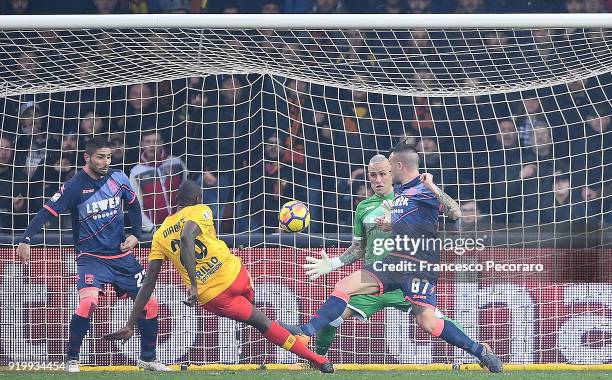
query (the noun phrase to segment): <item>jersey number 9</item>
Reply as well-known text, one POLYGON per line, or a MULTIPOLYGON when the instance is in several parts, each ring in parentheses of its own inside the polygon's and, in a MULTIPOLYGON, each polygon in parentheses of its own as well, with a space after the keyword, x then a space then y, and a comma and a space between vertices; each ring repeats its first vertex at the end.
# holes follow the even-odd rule
MULTIPOLYGON (((198 261, 204 259, 207 255, 207 248, 203 242, 197 239, 195 239, 194 243, 195 253, 195 257, 196 261, 198 261)), ((176 239, 175 239, 171 241, 171 248, 174 254, 175 253, 180 249, 180 240, 176 239)))

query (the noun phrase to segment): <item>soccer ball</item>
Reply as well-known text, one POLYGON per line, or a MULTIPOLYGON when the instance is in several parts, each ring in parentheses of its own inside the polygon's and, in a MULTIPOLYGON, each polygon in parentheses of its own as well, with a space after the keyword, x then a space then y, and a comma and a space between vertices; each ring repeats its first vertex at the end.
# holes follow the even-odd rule
POLYGON ((282 206, 279 213, 279 224, 281 229, 287 232, 297 233, 307 228, 310 221, 310 214, 308 208, 304 203, 297 201, 289 201, 282 206))

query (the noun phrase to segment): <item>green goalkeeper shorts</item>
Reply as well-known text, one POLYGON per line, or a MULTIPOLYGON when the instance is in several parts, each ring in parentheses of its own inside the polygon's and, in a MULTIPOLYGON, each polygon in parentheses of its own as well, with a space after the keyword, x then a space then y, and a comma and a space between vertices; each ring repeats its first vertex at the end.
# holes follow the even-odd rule
POLYGON ((368 295, 359 295, 350 297, 347 307, 353 311, 356 318, 363 321, 368 319, 377 312, 387 307, 392 307, 402 311, 409 312, 412 306, 410 302, 405 300, 404 294, 400 288, 392 291, 384 293, 378 296, 368 295))

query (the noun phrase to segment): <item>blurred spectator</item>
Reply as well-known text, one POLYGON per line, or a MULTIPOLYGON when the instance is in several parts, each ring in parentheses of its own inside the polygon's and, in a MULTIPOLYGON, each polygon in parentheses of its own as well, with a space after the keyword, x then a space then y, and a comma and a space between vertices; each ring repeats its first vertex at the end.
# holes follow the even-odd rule
POLYGON ((20 129, 16 143, 17 152, 15 158, 16 165, 23 167, 29 179, 33 175, 38 165, 42 161, 49 151, 57 150, 59 147, 59 142, 55 136, 50 136, 46 130, 46 115, 43 115, 40 109, 32 103, 27 103, 22 105, 19 120, 19 125, 20 129))
POLYGON ((429 32, 423 29, 412 29, 408 38, 399 43, 404 44, 403 53, 411 57, 409 65, 413 66, 417 66, 418 68, 414 75, 414 81, 417 86, 424 87, 433 84, 434 77, 428 67, 434 62, 439 61, 439 53, 433 45, 433 41, 429 34, 429 32))
POLYGON ((27 177, 20 167, 14 165, 13 157, 14 155, 14 142, 6 135, 0 135, 0 232, 11 234, 24 229, 27 225, 28 221, 27 210, 27 177))
POLYGON ((571 105, 579 110, 589 109, 590 110, 593 105, 586 91, 586 84, 587 80, 575 80, 567 84, 567 88, 571 97, 573 101, 571 105))
MULTIPOLYGON (((365 183, 361 183, 354 187, 352 201, 352 206, 351 210, 355 210, 357 206, 360 202, 373 195, 373 192, 370 186, 365 183)), ((345 227, 345 231, 348 233, 352 233, 352 227, 349 220, 347 220, 349 229, 345 227)))
POLYGON ((338 185, 337 190, 342 196, 341 208, 351 210, 355 210, 351 205, 352 201, 354 201, 354 196, 358 188, 368 183, 367 182, 366 170, 363 166, 359 166, 352 170, 349 179, 343 180, 338 181, 338 185))
POLYGON ((7 0, 8 5, 8 9, 6 10, 6 14, 13 15, 20 15, 31 14, 32 8, 29 0, 7 0))
POLYGON ((476 201, 472 199, 468 200, 464 200, 460 202, 461 218, 454 223, 454 228, 460 231, 474 231, 478 229, 482 229, 486 223, 486 218, 482 213, 476 201))
POLYGON ((408 13, 417 14, 422 14, 431 13, 431 0, 406 0, 407 8, 408 13))
POLYGON ((111 168, 122 170, 124 173, 129 174, 131 170, 137 163, 126 159, 125 152, 125 134, 122 132, 114 132, 109 135, 109 140, 111 147, 112 152, 111 163, 111 168))
MULTIPOLYGON (((554 177, 554 186, 552 190, 546 189, 541 189, 540 198, 540 203, 537 207, 540 213, 540 223, 566 223, 572 220, 575 216, 572 212, 572 204, 577 203, 577 196, 573 193, 571 185, 570 176, 567 172, 557 171, 554 177)), ((557 224, 556 228, 566 228, 557 224)))
MULTIPOLYGON (((50 151, 46 156, 30 179, 29 183, 28 202, 28 209, 33 211, 41 209, 46 202, 60 187, 64 183, 72 177, 76 172, 76 156, 67 152, 54 152, 50 151)), ((71 224, 68 218, 61 217, 59 220, 54 220, 49 223, 51 227, 70 228, 71 224)))
POLYGON ((120 4, 118 0, 92 0, 96 11, 96 13, 104 15, 105 14, 125 13, 125 10, 122 11, 119 6, 120 4))
MULTIPOLYGON (((82 167, 81 160, 85 161, 84 158, 80 159, 79 156, 83 157, 83 151, 79 151, 77 148, 78 146, 78 139, 76 134, 69 133, 62 135, 61 142, 61 151, 59 151, 61 158, 69 161, 61 163, 65 169, 68 162, 72 167, 82 167)), ((56 163, 58 161, 56 158, 56 163)))
MULTIPOLYGON (((84 151, 87 143, 94 137, 100 134, 108 133, 108 126, 104 122, 103 118, 97 115, 92 111, 83 111, 79 124, 78 137, 79 135, 77 150, 80 151, 84 151)), ((84 164, 83 157, 78 157, 79 167, 84 164)))
POLYGON ((314 0, 314 6, 311 13, 320 14, 328 14, 347 13, 347 10, 341 0, 314 0))
POLYGON ((495 151, 504 150, 506 154, 513 154, 517 157, 520 155, 517 149, 519 146, 519 136, 515 124, 513 120, 509 118, 498 120, 499 132, 496 136, 496 138, 498 145, 494 149, 495 151))
POLYGON ((457 0, 457 6, 454 13, 486 13, 486 7, 483 0, 457 0))
POLYGON ((558 171, 566 172, 568 169, 566 162, 555 155, 550 128, 546 124, 534 126, 533 133, 533 137, 534 145, 526 149, 523 158, 523 167, 521 171, 521 182, 525 205, 525 221, 529 223, 538 223, 538 211, 542 202, 540 197, 547 192, 552 192, 554 185, 554 173, 558 171))
POLYGON ((161 13, 191 13, 192 9, 191 8, 191 0, 157 0, 159 7, 161 13))
POLYGON ((71 155, 76 158, 79 153, 78 148, 78 139, 76 134, 72 133, 67 133, 62 135, 61 148, 61 152, 67 154, 71 155))
POLYGON ((411 124, 413 130, 417 132, 426 129, 433 129, 433 123, 432 110, 428 100, 431 98, 423 97, 414 97, 414 111, 415 117, 411 124))
POLYGON ((523 169, 521 177, 524 178, 529 178, 535 176, 541 177, 545 175, 551 175, 555 172, 552 168, 554 164, 563 165, 561 160, 555 160, 553 142, 550 127, 545 124, 537 124, 532 131, 534 144, 526 150, 525 156, 522 160, 528 164, 523 169), (533 170, 529 167, 529 166, 533 166, 533 170))
POLYGON ((343 64, 349 67, 356 62, 360 62, 367 66, 372 66, 376 65, 376 58, 367 44, 364 38, 364 32, 357 30, 347 30, 343 32, 346 39, 346 44, 336 59, 336 64, 343 64))
POLYGON ((558 102, 560 111, 567 125, 570 138, 584 137, 584 129, 573 124, 576 124, 586 119, 588 113, 592 113, 593 109, 593 104, 586 89, 587 81, 579 80, 566 83, 567 91, 563 88, 561 93, 555 97, 556 101, 558 102))
POLYGON ((126 137, 125 143, 126 145, 126 158, 133 162, 138 161, 139 151, 139 145, 141 137, 141 133, 158 128, 162 130, 164 126, 157 122, 156 106, 152 88, 147 84, 136 84, 129 86, 127 96, 127 106, 125 110, 125 117, 119 118, 116 127, 111 128, 112 131, 125 131, 126 137))
POLYGON ((501 30, 491 31, 485 32, 484 37, 484 43, 487 47, 487 52, 489 53, 500 52, 504 52, 507 47, 508 49, 510 43, 510 39, 508 35, 505 31, 501 30))
POLYGON ((602 195, 603 191, 602 184, 598 183, 578 188, 578 202, 572 205, 572 222, 575 224, 583 224, 589 231, 596 231, 602 222, 603 215, 602 204, 602 195))
POLYGON ((16 61, 16 66, 15 73, 17 81, 28 83, 33 82, 37 80, 40 68, 40 64, 38 54, 33 51, 23 51, 17 56, 16 61))
MULTIPOLYGON (((265 233, 271 233, 278 232, 278 211, 281 205, 294 198, 292 190, 291 181, 293 171, 291 166, 287 165, 282 162, 283 149, 275 136, 270 136, 264 145, 264 205, 263 203, 265 233)), ((306 199, 305 195, 303 194, 295 198, 300 199, 306 199)))
POLYGON ((281 4, 280 0, 267 0, 263 2, 261 6, 260 13, 265 14, 277 14, 281 13, 282 9, 281 8, 281 4))
POLYGON ((197 177, 196 181, 201 184, 202 190, 203 202, 209 206, 213 212, 213 215, 221 217, 223 216, 225 203, 229 202, 229 196, 232 190, 231 179, 230 175, 223 175, 219 176, 218 173, 210 171, 204 171, 201 175, 197 177))
MULTIPOLYGON (((347 137, 347 143, 349 150, 349 162, 353 165, 361 167, 367 163, 371 157, 377 153, 377 138, 374 128, 374 119, 380 120, 384 124, 384 111, 377 114, 372 114, 378 109, 373 109, 372 104, 368 100, 368 93, 364 91, 354 90, 351 93, 352 101, 344 102, 341 103, 344 129, 347 137)), ((362 81, 365 79, 356 77, 354 81, 362 81)))
POLYGON ((567 12, 570 13, 579 13, 584 12, 585 8, 585 0, 565 0, 565 7, 567 12))
POLYGON ((79 132, 80 136, 87 138, 87 142, 94 136, 108 131, 101 116, 96 116, 93 111, 84 111, 82 115, 80 124, 79 125, 79 132))
POLYGON ((223 5, 221 9, 221 13, 226 14, 237 14, 242 12, 238 3, 230 0, 231 1, 228 1, 223 5))
POLYGON ((531 57, 529 60, 533 66, 544 64, 550 66, 560 64, 557 50, 550 29, 544 29, 538 28, 531 31, 534 44, 534 49, 522 49, 527 51, 525 52, 526 56, 531 57))
POLYGON ((540 99, 536 97, 532 98, 524 98, 519 104, 515 113, 515 119, 520 141, 522 146, 527 147, 533 145, 533 129, 536 124, 546 124, 546 120, 541 107, 540 99))
POLYGON ((601 181, 608 181, 612 180, 612 170, 609 165, 612 160, 612 142, 612 133, 610 133, 612 125, 612 118, 609 114, 600 118, 593 112, 587 115, 585 125, 585 136, 583 137, 574 139, 571 143, 571 167, 573 174, 573 180, 575 187, 597 183, 601 181))
POLYGON ((159 13, 160 9, 158 0, 122 0, 124 3, 127 2, 129 3, 129 9, 132 14, 142 14, 159 13))
POLYGON ((457 198, 458 190, 457 166, 453 161, 453 156, 446 154, 441 154, 435 136, 424 136, 417 142, 416 149, 419 155, 419 167, 425 172, 431 173, 434 177, 434 181, 442 186, 444 191, 453 198, 457 198))
POLYGON ((308 13, 312 10, 313 4, 313 0, 284 0, 284 13, 288 13, 303 14, 308 13))
POLYGON ((400 14, 406 12, 406 4, 404 0, 387 0, 377 5, 374 9, 374 13, 400 14))
POLYGON ((499 130, 494 141, 492 143, 492 148, 488 151, 489 157, 491 189, 492 197, 492 211, 491 213, 496 221, 502 223, 515 222, 519 220, 518 213, 522 207, 522 199, 520 189, 520 176, 522 167, 521 152, 519 145, 518 133, 514 121, 510 118, 498 120, 498 126, 499 130))
POLYGON ((139 198, 142 205, 143 221, 143 231, 150 231, 163 222, 164 218, 176 210, 176 191, 181 183, 187 178, 186 166, 181 160, 167 153, 161 136, 157 132, 151 131, 143 134, 141 144, 142 152, 139 163, 130 172, 130 181, 139 198))
POLYGON ((584 0, 584 12, 591 13, 596 13, 605 12, 605 5, 603 1, 601 0, 584 0))
POLYGON ((310 103, 308 94, 309 90, 306 82, 294 80, 287 81, 287 101, 289 117, 289 133, 284 136, 281 140, 282 144, 285 148, 282 153, 282 161, 301 168, 305 167, 305 162, 303 133, 304 124, 308 125, 312 125, 312 115, 308 110, 310 103))
POLYGON ((247 88, 242 78, 238 76, 227 76, 220 82, 219 100, 216 117, 217 125, 213 124, 204 129, 204 138, 213 142, 211 148, 210 164, 207 170, 212 171, 219 170, 221 175, 232 175, 234 170, 238 170, 238 176, 244 174, 240 171, 247 168, 249 156, 249 111, 250 105, 247 101, 246 96, 247 88))

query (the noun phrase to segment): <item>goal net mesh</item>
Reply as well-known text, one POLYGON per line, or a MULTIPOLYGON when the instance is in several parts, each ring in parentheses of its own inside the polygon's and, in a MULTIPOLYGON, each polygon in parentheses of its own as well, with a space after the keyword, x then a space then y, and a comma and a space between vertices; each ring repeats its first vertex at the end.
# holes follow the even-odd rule
MULTIPOLYGON (((462 324, 470 337, 489 343, 506 363, 612 363, 612 293, 610 256, 612 125, 612 36, 608 29, 470 29, 241 30, 197 29, 22 30, 0 31, 0 207, 3 253, 0 257, 0 364, 17 361, 63 361, 69 319, 77 304, 75 255, 72 246, 70 217, 62 214, 35 239, 31 266, 21 266, 10 247, 37 211, 82 166, 84 145, 94 135, 107 135, 114 149, 112 167, 126 171, 143 207, 144 228, 150 232, 175 210, 175 190, 187 177, 201 183, 204 202, 212 207, 217 231, 252 272, 257 303, 271 318, 291 323, 305 322, 323 301, 341 276, 361 266, 357 264, 310 283, 302 268, 306 254, 316 255, 322 246, 335 256, 350 244, 355 206, 372 193, 367 177, 368 159, 405 139, 419 151, 421 170, 434 174, 434 181, 461 205, 464 214, 459 222, 439 219, 443 237, 481 239, 483 249, 445 250, 441 262, 463 263, 540 264, 542 272, 443 273, 437 290, 440 311, 462 324), (299 234, 278 233, 278 209, 293 198, 308 204, 312 219, 309 229, 299 234)), ((293 363, 296 357, 266 343, 257 332, 240 324, 181 304, 187 293, 174 269, 166 263, 156 290, 161 305, 158 359, 170 363, 293 363)), ((390 308, 375 314, 369 323, 346 321, 328 353, 337 363, 460 363, 472 361, 466 354, 418 330, 410 313, 390 308)), ((102 341, 101 336, 124 325, 132 302, 118 299, 110 286, 99 306, 81 352, 82 363, 98 365, 135 363, 139 349, 137 336, 123 345, 102 341)), ((135 252, 145 264, 148 247, 135 252)))

